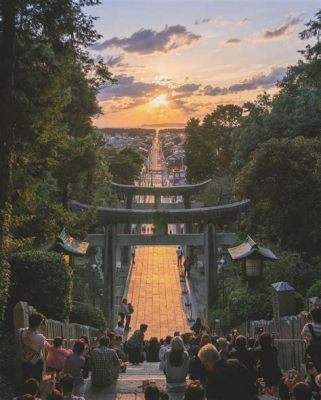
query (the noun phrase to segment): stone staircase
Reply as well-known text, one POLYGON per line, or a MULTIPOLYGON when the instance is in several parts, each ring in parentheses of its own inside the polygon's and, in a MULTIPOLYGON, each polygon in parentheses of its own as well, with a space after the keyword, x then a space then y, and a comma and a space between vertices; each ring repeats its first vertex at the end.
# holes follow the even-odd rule
POLYGON ((165 376, 159 369, 159 363, 153 363, 145 362, 138 366, 128 365, 126 373, 121 373, 118 380, 107 388, 92 388, 90 378, 86 382, 84 396, 86 400, 126 400, 143 399, 142 385, 144 381, 148 380, 157 384, 158 387, 163 388, 165 387, 165 376))

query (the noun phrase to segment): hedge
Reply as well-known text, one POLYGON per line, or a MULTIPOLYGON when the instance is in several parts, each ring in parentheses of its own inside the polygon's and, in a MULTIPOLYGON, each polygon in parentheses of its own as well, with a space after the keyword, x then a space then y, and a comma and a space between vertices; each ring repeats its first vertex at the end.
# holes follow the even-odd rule
POLYGON ((8 311, 11 312, 16 303, 20 301, 24 301, 33 306, 40 312, 44 313, 47 318, 57 319, 61 321, 68 317, 71 309, 71 299, 72 281, 70 268, 64 261, 61 255, 57 253, 44 251, 33 250, 14 254, 9 259, 11 266, 11 275, 9 292, 8 311))
POLYGON ((105 330, 107 325, 106 320, 101 309, 97 307, 93 306, 89 304, 78 304, 73 304, 72 310, 70 316, 70 322, 85 325, 91 326, 101 330, 105 330))

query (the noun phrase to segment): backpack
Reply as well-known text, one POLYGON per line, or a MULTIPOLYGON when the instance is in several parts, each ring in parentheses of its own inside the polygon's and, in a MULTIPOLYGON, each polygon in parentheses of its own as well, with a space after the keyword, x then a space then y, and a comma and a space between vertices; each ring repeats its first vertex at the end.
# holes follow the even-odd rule
POLYGON ((131 315, 134 311, 134 308, 132 304, 130 303, 128 303, 128 310, 131 315))
POLYGON ((321 336, 316 336, 313 328, 312 324, 307 324, 308 327, 312 336, 306 350, 306 354, 307 358, 310 358, 319 373, 321 370, 321 336))

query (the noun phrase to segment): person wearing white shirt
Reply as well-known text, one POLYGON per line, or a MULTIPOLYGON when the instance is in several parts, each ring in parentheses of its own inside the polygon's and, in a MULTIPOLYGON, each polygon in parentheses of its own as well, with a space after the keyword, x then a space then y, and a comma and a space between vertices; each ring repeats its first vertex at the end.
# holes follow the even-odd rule
POLYGON ((123 325, 121 321, 119 321, 117 325, 114 329, 114 332, 115 334, 123 336, 124 334, 124 329, 123 325))

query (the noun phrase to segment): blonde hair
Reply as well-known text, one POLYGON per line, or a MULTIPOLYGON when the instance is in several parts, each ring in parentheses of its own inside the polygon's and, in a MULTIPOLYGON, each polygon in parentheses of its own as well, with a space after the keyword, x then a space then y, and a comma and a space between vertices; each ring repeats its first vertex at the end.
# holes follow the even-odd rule
POLYGON ((220 357, 218 352, 216 348, 213 344, 206 344, 205 346, 201 347, 198 353, 198 357, 199 357, 202 363, 207 362, 211 363, 212 364, 216 364, 218 360, 219 362, 220 357))

